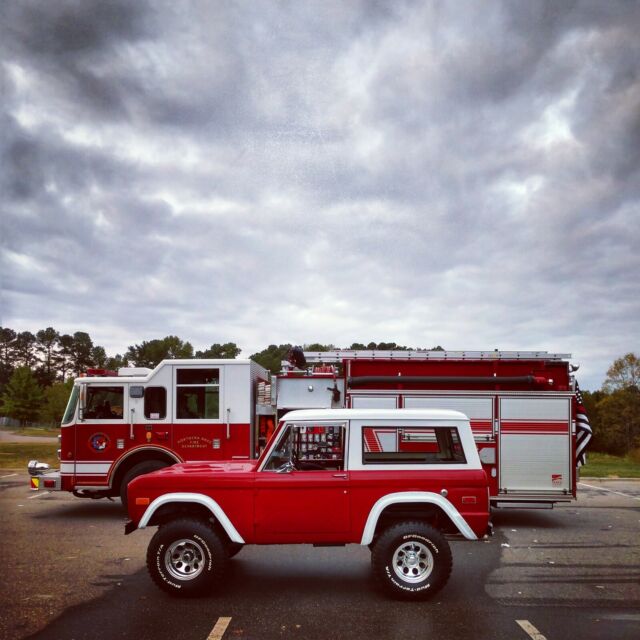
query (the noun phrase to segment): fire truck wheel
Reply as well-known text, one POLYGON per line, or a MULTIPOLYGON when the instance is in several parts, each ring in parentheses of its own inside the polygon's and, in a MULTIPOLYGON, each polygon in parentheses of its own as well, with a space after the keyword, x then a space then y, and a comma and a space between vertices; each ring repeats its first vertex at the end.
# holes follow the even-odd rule
POLYGON ((228 552, 220 538, 205 522, 195 519, 178 519, 161 526, 150 542, 147 553, 147 567, 153 581, 164 591, 174 596, 187 597, 199 596, 207 593, 220 583, 228 560, 228 552))
POLYGON ((139 476, 168 466, 168 464, 159 460, 148 460, 134 465, 130 470, 125 473, 120 486, 120 496, 123 506, 127 509, 127 488, 129 483, 135 478, 139 476))
POLYGON ((372 568, 377 581, 386 592, 395 597, 407 600, 421 600, 431 597, 445 585, 449 578, 452 567, 452 557, 449 545, 441 533, 432 527, 422 522, 402 522, 391 526, 382 533, 373 545, 372 554, 372 568))

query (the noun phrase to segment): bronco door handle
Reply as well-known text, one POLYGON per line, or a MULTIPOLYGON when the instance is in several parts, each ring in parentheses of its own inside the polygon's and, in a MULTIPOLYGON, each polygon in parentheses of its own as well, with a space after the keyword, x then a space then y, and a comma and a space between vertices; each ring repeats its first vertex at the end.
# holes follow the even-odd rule
POLYGON ((347 474, 345 473, 337 473, 332 475, 334 476, 332 477, 337 478, 341 478, 345 479, 347 478, 347 474))

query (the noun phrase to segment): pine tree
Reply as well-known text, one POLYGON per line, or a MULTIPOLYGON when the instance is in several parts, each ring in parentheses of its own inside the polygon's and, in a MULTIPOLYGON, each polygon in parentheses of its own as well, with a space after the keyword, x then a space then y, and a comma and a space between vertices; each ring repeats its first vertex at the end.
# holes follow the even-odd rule
POLYGON ((23 425, 27 422, 33 421, 37 418, 43 398, 41 390, 31 370, 27 367, 20 367, 15 370, 6 386, 2 396, 0 410, 7 415, 19 421, 23 425))

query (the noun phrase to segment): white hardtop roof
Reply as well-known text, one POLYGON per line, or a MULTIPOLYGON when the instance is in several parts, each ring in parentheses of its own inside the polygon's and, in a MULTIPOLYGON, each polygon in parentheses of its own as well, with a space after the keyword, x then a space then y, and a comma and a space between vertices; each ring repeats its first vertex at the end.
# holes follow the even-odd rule
POLYGON ((89 376, 79 377, 74 380, 77 383, 97 382, 107 384, 122 384, 126 382, 145 382, 152 378, 155 373, 166 365, 191 366, 197 367, 208 366, 226 366, 241 365, 248 366, 252 364, 259 366, 253 361, 249 359, 164 359, 152 370, 140 367, 123 367, 123 374, 116 376, 89 376), (141 372, 128 374, 125 369, 137 369, 141 372))
POLYGON ((310 409, 294 410, 285 414, 280 420, 292 421, 325 420, 372 420, 376 419, 383 420, 435 420, 464 421, 468 422, 469 418, 459 411, 438 409, 310 409))

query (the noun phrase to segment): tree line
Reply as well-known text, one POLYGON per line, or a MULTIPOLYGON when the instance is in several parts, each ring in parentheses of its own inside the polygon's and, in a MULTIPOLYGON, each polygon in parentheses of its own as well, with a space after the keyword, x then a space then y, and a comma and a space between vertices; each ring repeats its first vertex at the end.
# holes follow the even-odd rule
POLYGON ((606 379, 601 389, 591 392, 587 391, 583 392, 584 405, 593 431, 593 439, 590 445, 591 450, 618 455, 631 454, 634 459, 640 463, 640 359, 633 353, 628 353, 614 361, 608 370, 606 379))
MULTIPOLYGON (((61 334, 51 327, 35 332, 17 332, 11 329, 0 327, 0 414, 16 419, 22 424, 39 420, 45 423, 57 423, 61 420, 74 378, 90 368, 114 370, 124 366, 154 367, 164 359, 189 358, 236 358, 242 350, 234 342, 214 343, 204 350, 195 350, 191 343, 174 336, 150 340, 129 346, 124 354, 108 355, 103 347, 95 345, 88 333, 61 334)), ((583 392, 584 403, 593 431, 593 439, 589 449, 619 455, 635 452, 640 461, 640 361, 635 354, 629 353, 614 361, 600 390, 583 392)), ((272 345, 248 356, 273 373, 279 371, 291 348, 291 344, 272 345)), ((410 350, 414 348, 391 342, 356 343, 344 348, 376 350, 410 350)), ((326 351, 342 348, 331 344, 310 343, 302 346, 307 351, 326 351)), ((440 345, 432 350, 443 350, 440 345)))

